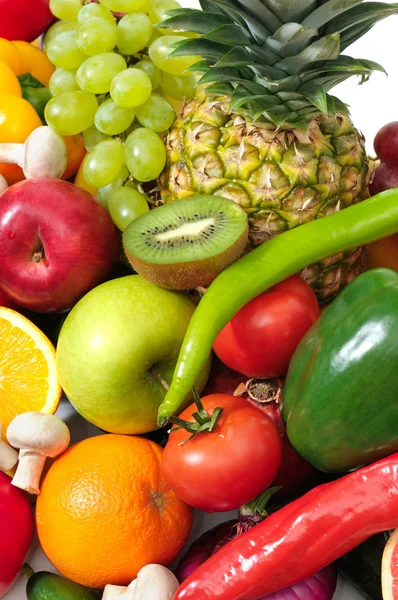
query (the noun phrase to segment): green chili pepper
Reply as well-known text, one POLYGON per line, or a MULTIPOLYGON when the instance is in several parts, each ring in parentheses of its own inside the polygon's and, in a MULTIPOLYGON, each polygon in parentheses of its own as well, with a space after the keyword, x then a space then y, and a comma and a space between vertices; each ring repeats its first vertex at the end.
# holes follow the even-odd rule
POLYGON ((278 235, 242 257, 220 274, 207 290, 196 309, 185 336, 172 382, 167 394, 159 409, 158 418, 159 425, 164 425, 172 414, 177 412, 186 396, 192 388, 199 372, 207 361, 216 337, 223 328, 245 304, 274 285, 312 264, 334 255, 391 235, 398 232, 398 188, 384 192, 335 214, 314 221, 278 235))

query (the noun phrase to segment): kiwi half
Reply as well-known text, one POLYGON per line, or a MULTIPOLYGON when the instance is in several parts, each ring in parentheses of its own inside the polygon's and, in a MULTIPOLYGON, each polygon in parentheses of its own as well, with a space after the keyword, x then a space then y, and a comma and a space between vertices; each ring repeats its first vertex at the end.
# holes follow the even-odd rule
POLYGON ((176 201, 157 208, 139 217, 127 226, 123 234, 123 243, 126 254, 135 271, 154 284, 172 290, 185 290, 210 284, 216 276, 241 255, 248 241, 248 225, 246 213, 234 202, 217 196, 203 195, 176 201))

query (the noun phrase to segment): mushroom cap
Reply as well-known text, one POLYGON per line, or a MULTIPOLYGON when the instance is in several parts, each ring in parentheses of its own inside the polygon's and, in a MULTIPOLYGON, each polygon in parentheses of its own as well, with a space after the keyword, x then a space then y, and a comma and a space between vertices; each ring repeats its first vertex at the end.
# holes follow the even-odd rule
POLYGON ((30 134, 25 143, 24 148, 23 171, 27 179, 37 179, 43 177, 60 178, 66 169, 67 163, 67 150, 65 142, 62 137, 51 128, 47 126, 43 126, 36 129, 30 134))
POLYGON ((0 472, 6 472, 10 470, 17 464, 18 460, 18 452, 13 448, 1 439, 1 434, 0 436, 0 472))
POLYGON ((163 566, 158 564, 147 564, 138 572, 136 580, 130 584, 129 589, 133 589, 135 593, 134 597, 139 598, 150 598, 154 600, 162 599, 163 600, 172 600, 173 597, 179 586, 179 582, 175 576, 170 570, 163 566))
POLYGON ((0 176, 0 194, 8 188, 8 184, 5 178, 1 175, 0 176))
POLYGON ((9 444, 15 448, 37 452, 43 456, 54 457, 59 455, 69 446, 70 440, 70 433, 66 424, 57 417, 53 415, 40 412, 27 412, 19 415, 12 420, 7 429, 7 437, 9 444))

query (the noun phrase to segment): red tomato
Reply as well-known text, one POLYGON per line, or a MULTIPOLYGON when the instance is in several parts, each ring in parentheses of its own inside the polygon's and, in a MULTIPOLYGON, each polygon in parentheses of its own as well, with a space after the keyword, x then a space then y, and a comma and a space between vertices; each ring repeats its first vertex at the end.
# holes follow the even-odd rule
POLYGON ((292 357, 299 342, 320 315, 319 305, 312 289, 301 277, 296 275, 287 279, 251 301, 238 312, 217 337, 213 349, 222 362, 232 369, 249 377, 268 379, 285 375, 292 357))
POLYGON ((32 42, 46 30, 52 22, 54 18, 49 9, 49 0, 0 0, 0 37, 10 40, 22 40, 32 42))
MULTIPOLYGON (((192 506, 209 512, 233 510, 253 499, 269 486, 280 468, 282 452, 282 444, 277 428, 268 416, 243 399, 225 394, 214 394, 202 398, 203 406, 211 416, 216 407, 224 408, 213 432, 202 432, 183 444, 190 434, 186 430, 173 427, 163 454, 162 465, 165 478, 180 498, 192 506)), ((179 417, 185 421, 194 421, 192 414, 198 410, 195 405, 191 405, 179 417)))
POLYGON ((10 477, 4 473, 0 472, 0 598, 7 592, 19 574, 30 548, 32 541, 34 529, 34 523, 32 511, 26 496, 20 489, 12 486, 10 477))

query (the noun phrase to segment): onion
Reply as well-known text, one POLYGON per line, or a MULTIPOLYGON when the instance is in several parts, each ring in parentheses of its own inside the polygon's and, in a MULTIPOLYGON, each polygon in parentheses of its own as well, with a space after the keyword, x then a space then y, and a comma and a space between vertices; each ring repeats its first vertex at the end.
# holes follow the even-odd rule
POLYGON ((317 573, 303 581, 263 597, 260 600, 331 600, 335 591, 337 578, 336 570, 334 564, 325 567, 317 573))
MULTIPOLYGON (((238 519, 225 522, 202 534, 190 547, 179 563, 175 573, 177 578, 181 583, 204 562, 230 541, 256 525, 266 517, 265 506, 270 497, 279 488, 272 488, 251 503, 241 508, 238 519)), ((303 581, 263 597, 258 600, 332 600, 338 578, 334 564, 327 566, 312 576, 303 581)))

